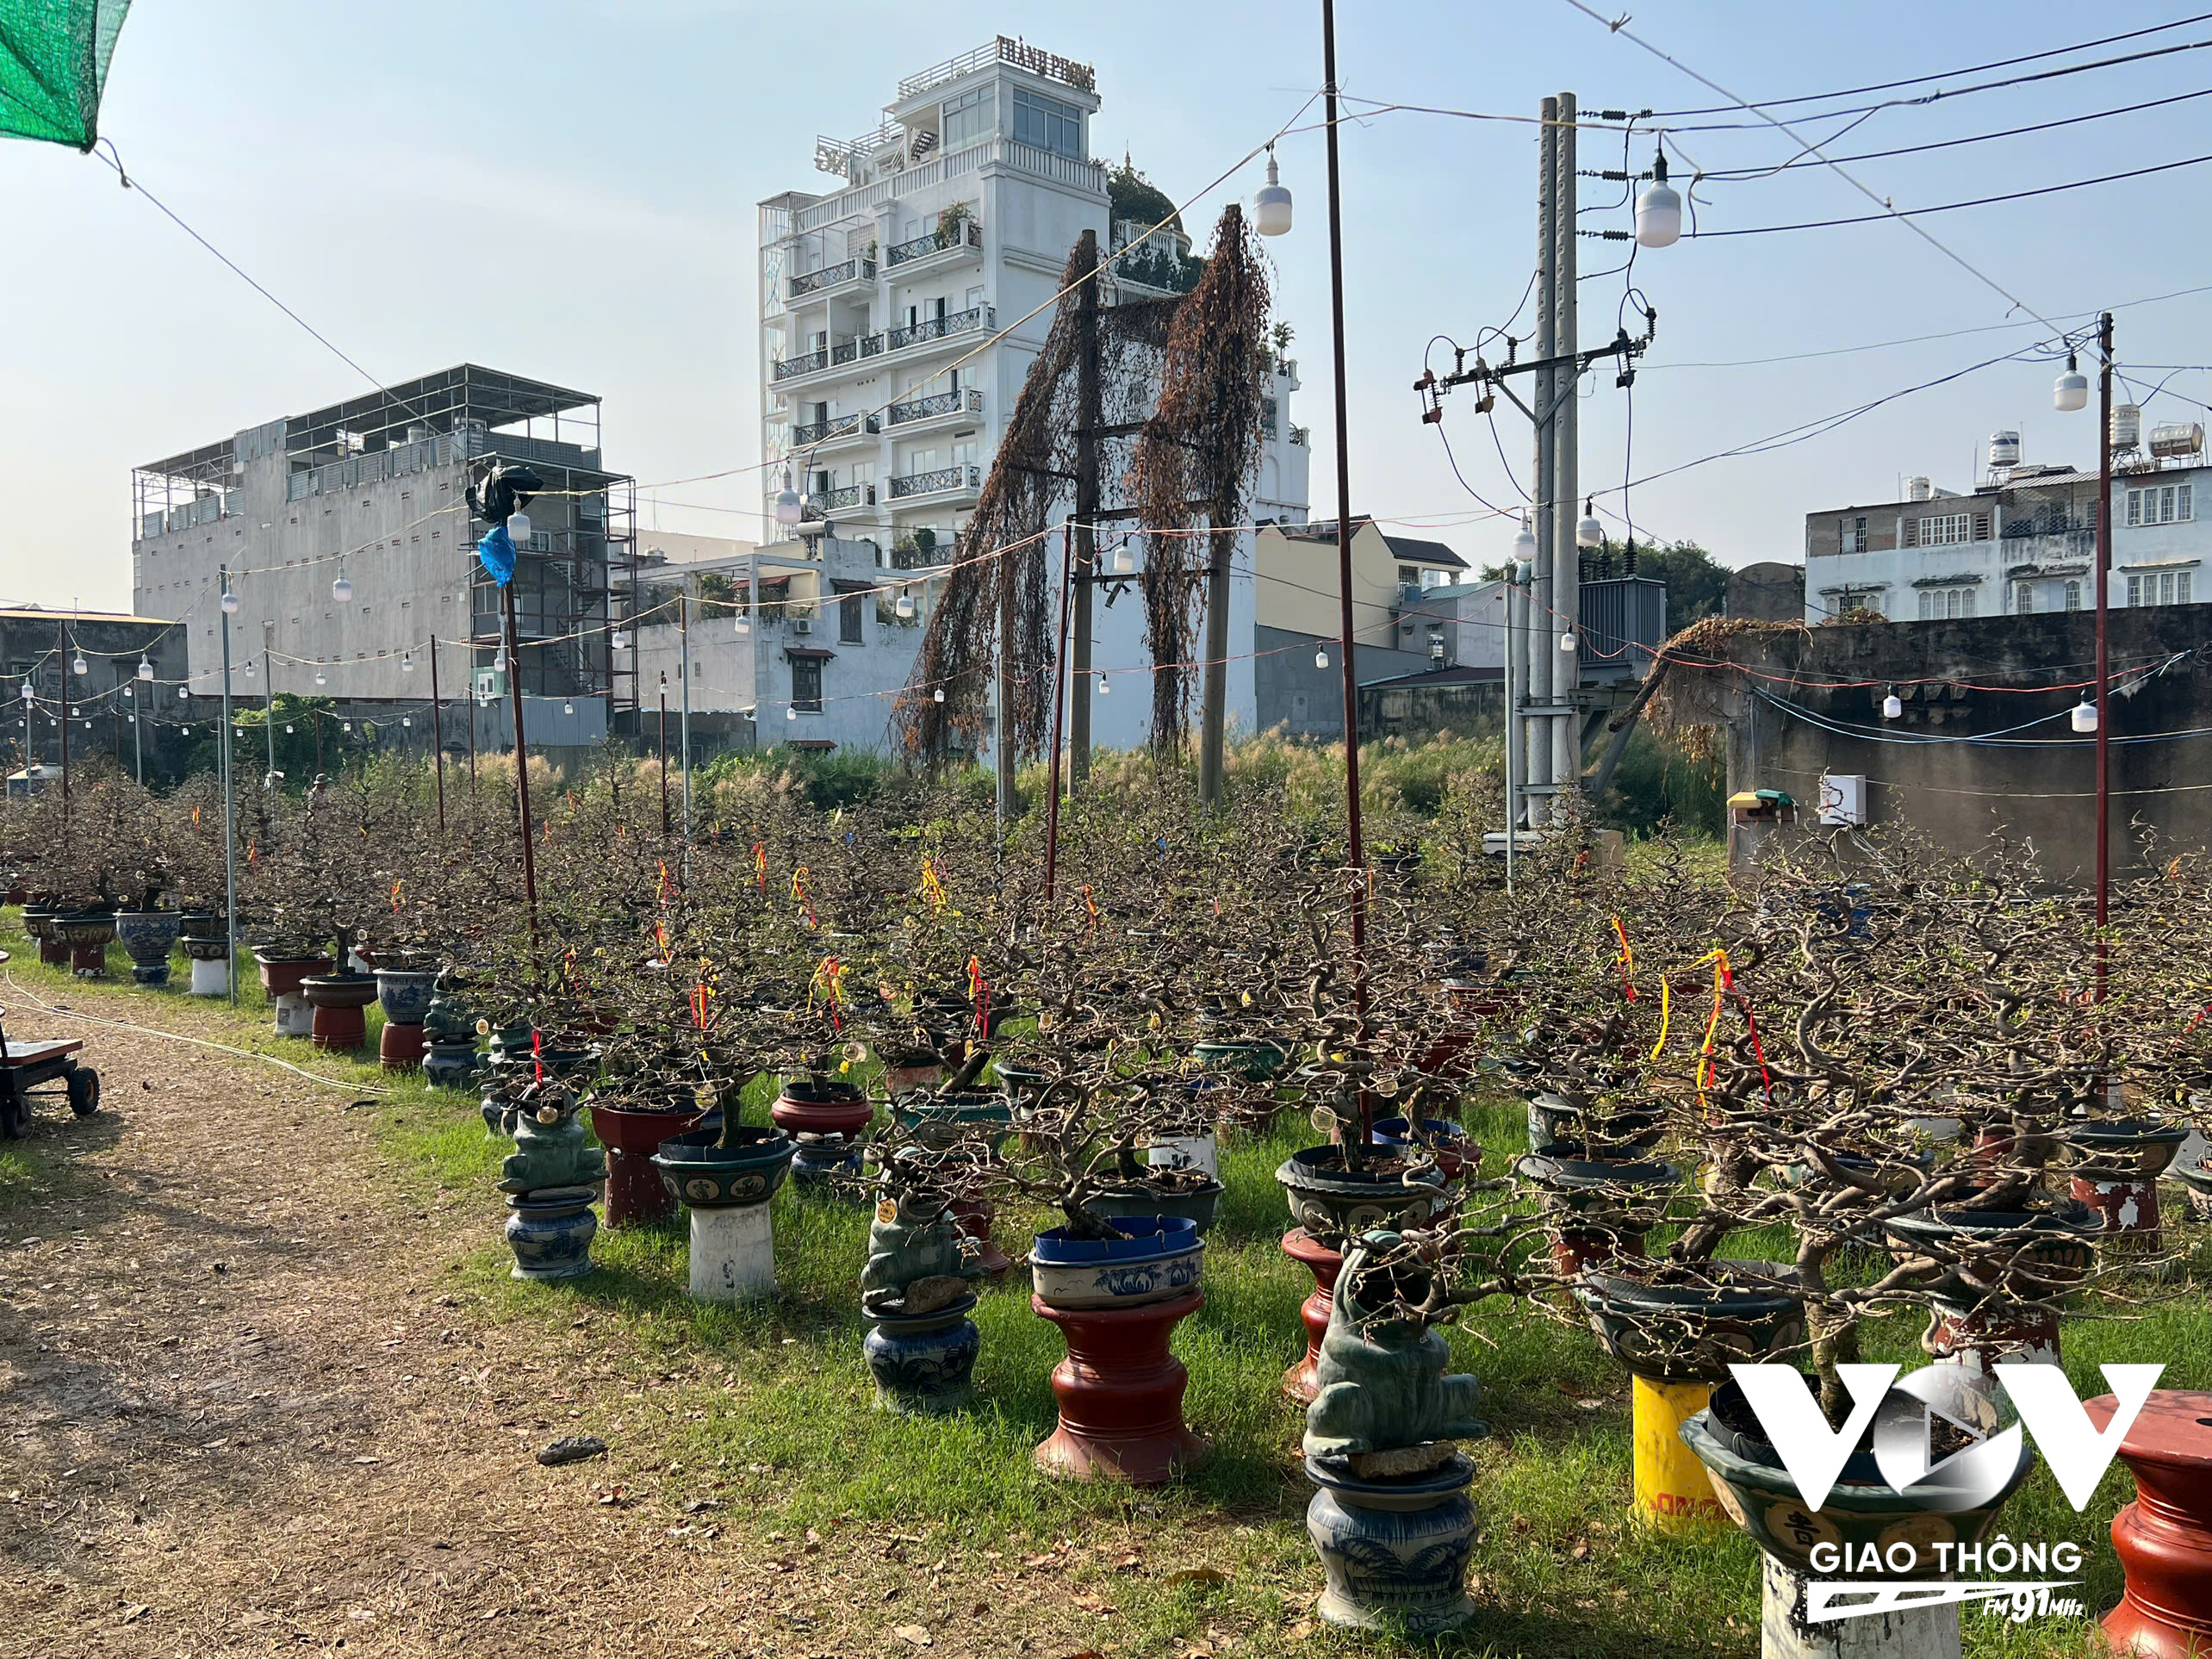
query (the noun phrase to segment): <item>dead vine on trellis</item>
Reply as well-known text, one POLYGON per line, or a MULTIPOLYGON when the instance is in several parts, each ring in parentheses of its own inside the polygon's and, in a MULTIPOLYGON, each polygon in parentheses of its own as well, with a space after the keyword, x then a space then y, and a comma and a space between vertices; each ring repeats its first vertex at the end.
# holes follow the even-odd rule
MULTIPOLYGON (((1079 457, 1080 247, 1063 271, 1061 302, 1028 374, 929 619, 892 722, 904 753, 930 764, 980 746, 990 707, 1003 612, 1012 623, 1004 660, 1011 693, 1003 737, 1018 757, 1039 752, 1049 726, 1056 602, 1047 575, 1059 550, 1044 533, 1053 503, 1069 500, 1079 457)), ((1101 424, 1111 430, 1144 426, 1134 441, 1109 435, 1099 441, 1100 477, 1122 477, 1149 529, 1184 529, 1199 510, 1215 525, 1237 525, 1259 457, 1262 354, 1269 291, 1239 207, 1225 209, 1205 275, 1190 295, 1097 307, 1101 424)), ((1154 746, 1166 752, 1181 745, 1200 591, 1190 537, 1155 536, 1139 584, 1146 604, 1147 645, 1155 669, 1154 746)))

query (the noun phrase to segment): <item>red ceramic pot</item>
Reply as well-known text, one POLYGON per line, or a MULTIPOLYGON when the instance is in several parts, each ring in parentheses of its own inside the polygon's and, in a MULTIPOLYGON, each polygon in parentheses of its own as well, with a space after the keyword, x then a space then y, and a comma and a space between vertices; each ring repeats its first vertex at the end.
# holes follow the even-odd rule
POLYGON ((616 1108, 595 1102, 590 1107, 592 1129, 607 1154, 608 1178, 606 1191, 606 1225, 610 1227, 638 1225, 674 1216, 678 1202, 651 1161, 664 1142, 696 1126, 705 1114, 699 1110, 658 1111, 616 1108))
POLYGON ((326 1050, 351 1051, 366 1046, 367 1036, 364 1009, 377 997, 375 978, 369 975, 334 974, 306 976, 298 989, 314 1011, 311 1035, 315 1047, 326 1050))
POLYGON ((279 996, 300 994, 304 979, 310 976, 327 974, 332 966, 332 958, 321 957, 276 960, 265 960, 256 955, 261 984, 272 1001, 279 996))
POLYGON ((1301 1227, 1286 1232, 1280 1243, 1284 1254, 1312 1271, 1317 1288, 1301 1307, 1301 1318, 1308 1339, 1303 1357, 1283 1372, 1283 1386, 1285 1395, 1301 1405, 1310 1405, 1319 1390, 1314 1371, 1332 1311, 1333 1286, 1343 1264, 1342 1252, 1316 1240, 1301 1227))
POLYGON ((1209 1444, 1186 1426, 1180 1412, 1189 1373, 1168 1350, 1173 1327, 1203 1305, 1203 1291, 1195 1288, 1177 1298, 1127 1308, 1062 1309, 1032 1294, 1033 1312, 1059 1327, 1069 1350, 1049 1379, 1059 1407, 1059 1426, 1035 1453, 1036 1465, 1047 1474, 1072 1479, 1121 1478, 1138 1486, 1161 1485, 1203 1460, 1209 1444))
POLYGON ((1997 1364, 2060 1363, 2060 1327, 2057 1314, 2045 1309, 2000 1303, 1992 1307, 1965 1311, 1938 1305, 1922 1345, 1936 1359, 1956 1361, 1973 1371, 1986 1373, 1997 1364))
POLYGON ((993 1241, 991 1234, 996 1215, 995 1205, 986 1199, 954 1201, 948 1208, 960 1233, 979 1247, 976 1260, 987 1278, 993 1283, 1003 1281, 1013 1264, 1013 1258, 993 1241))
POLYGON ((865 1132, 873 1119, 873 1106, 863 1092, 848 1084, 831 1084, 818 1089, 803 1082, 786 1083, 770 1112, 772 1122, 794 1140, 802 1134, 837 1135, 851 1139, 865 1132))
POLYGON ((2163 1246, 2158 1176, 2101 1170, 2072 1176, 2071 1196, 2097 1213, 2103 1227, 2097 1242, 2109 1255, 2134 1256, 2156 1255, 2163 1246))
POLYGON ((379 1046, 379 1058, 382 1069, 388 1071, 409 1071, 419 1066, 426 1050, 426 1029, 422 1024, 396 1024, 387 1022, 382 1028, 379 1046))
POLYGON ((935 1088, 942 1081, 943 1067, 936 1060, 933 1059, 920 1064, 899 1065, 886 1063, 883 1075, 886 1096, 895 1100, 899 1095, 916 1088, 935 1088))
POLYGON ((1645 1258, 1644 1233, 1639 1231, 1619 1231, 1602 1227, 1560 1226, 1550 1230, 1551 1252, 1556 1269, 1563 1277, 1574 1277, 1594 1267, 1601 1271, 1624 1258, 1645 1258))
MULTIPOLYGON (((2119 1511, 2110 1531, 2126 1577, 2122 1601, 2103 1619, 2103 1634, 2116 1652, 2139 1659, 2199 1659, 2212 1652, 2212 1393, 2154 1390, 2118 1449, 2137 1481, 2137 1498, 2119 1511)), ((2086 1416, 2100 1432, 2109 1424, 2117 1402, 2108 1395, 2085 1403, 2086 1416)))

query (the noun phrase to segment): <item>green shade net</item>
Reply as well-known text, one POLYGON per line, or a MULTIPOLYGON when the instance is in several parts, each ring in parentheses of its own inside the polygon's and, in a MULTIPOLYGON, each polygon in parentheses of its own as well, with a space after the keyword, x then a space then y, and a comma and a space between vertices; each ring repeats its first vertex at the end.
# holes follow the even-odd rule
POLYGON ((65 144, 89 152, 97 137, 97 113, 115 42, 129 6, 129 0, 0 0, 0 134, 65 144))

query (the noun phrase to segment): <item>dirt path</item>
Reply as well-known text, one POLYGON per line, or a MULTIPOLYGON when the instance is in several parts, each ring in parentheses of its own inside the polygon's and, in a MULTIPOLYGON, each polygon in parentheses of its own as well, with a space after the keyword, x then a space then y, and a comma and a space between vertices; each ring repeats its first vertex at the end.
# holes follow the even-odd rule
MULTIPOLYGON (((441 1289, 440 1277, 496 1223, 486 1195, 455 1192, 416 1212, 400 1208, 351 1097, 273 1068, 134 1032, 96 1029, 88 1054, 106 1083, 103 1111, 82 1122, 42 1105, 32 1132, 53 1163, 56 1193, 0 1213, 0 1655, 82 1656, 278 1653, 656 1655, 877 1652, 899 1618, 929 1629, 934 1654, 1072 1652, 1087 1643, 1051 1626, 1040 1581, 952 1582, 859 1536, 805 1541, 770 1562, 659 1492, 664 1464, 644 1410, 609 1459, 546 1469, 533 1454, 569 1426, 587 1390, 643 1389, 642 1361, 607 1322, 487 1324, 441 1289), (618 1482, 621 1507, 596 1501, 618 1482)), ((190 1006, 133 997, 131 1016, 216 1037, 210 1017, 190 1006)), ((26 1010, 9 1020, 14 1035, 83 1031, 26 1010)))

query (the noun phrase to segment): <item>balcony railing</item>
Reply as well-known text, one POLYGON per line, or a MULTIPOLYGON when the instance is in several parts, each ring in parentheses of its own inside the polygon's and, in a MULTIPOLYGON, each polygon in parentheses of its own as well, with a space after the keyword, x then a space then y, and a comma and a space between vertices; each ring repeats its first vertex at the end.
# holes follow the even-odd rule
MULTIPOLYGON (((805 509, 809 519, 820 519, 833 511, 875 503, 875 489, 872 482, 848 486, 826 492, 811 494, 806 498, 805 509)), ((898 494, 896 487, 898 481, 893 480, 893 493, 898 494)))
POLYGON ((778 381, 818 371, 829 366, 831 357, 828 348, 803 354, 798 357, 776 362, 774 367, 774 378, 778 381))
POLYGON ((1305 426, 1293 426, 1289 431, 1289 442, 1295 445, 1306 446, 1309 444, 1310 428, 1305 426))
POLYGON ((961 413, 980 415, 984 408, 984 397, 980 388, 968 388, 891 405, 886 412, 891 424, 896 426, 961 413))
POLYGON ((925 320, 908 327, 892 329, 884 338, 884 350, 894 351, 994 326, 994 308, 983 306, 925 320))
MULTIPOLYGON (((840 264, 790 277, 786 290, 787 299, 796 300, 808 294, 837 287, 855 280, 873 281, 876 274, 875 261, 856 256, 840 264)), ((895 249, 893 263, 897 263, 895 249)))
POLYGON ((790 440, 794 446, 813 446, 862 432, 873 434, 881 432, 881 422, 878 415, 854 413, 818 421, 796 425, 791 429, 790 440))
POLYGON ((894 546, 888 556, 891 569, 900 570, 924 569, 950 563, 957 555, 957 538, 944 538, 937 541, 927 550, 917 545, 894 546))
POLYGON ((982 243, 981 226, 971 218, 950 233, 932 232, 904 243, 892 245, 887 250, 886 259, 888 266, 894 267, 953 249, 980 249, 982 243))
POLYGON ((916 474, 892 477, 889 481, 889 493, 892 500, 960 489, 979 488, 981 470, 978 464, 962 464, 916 474))

